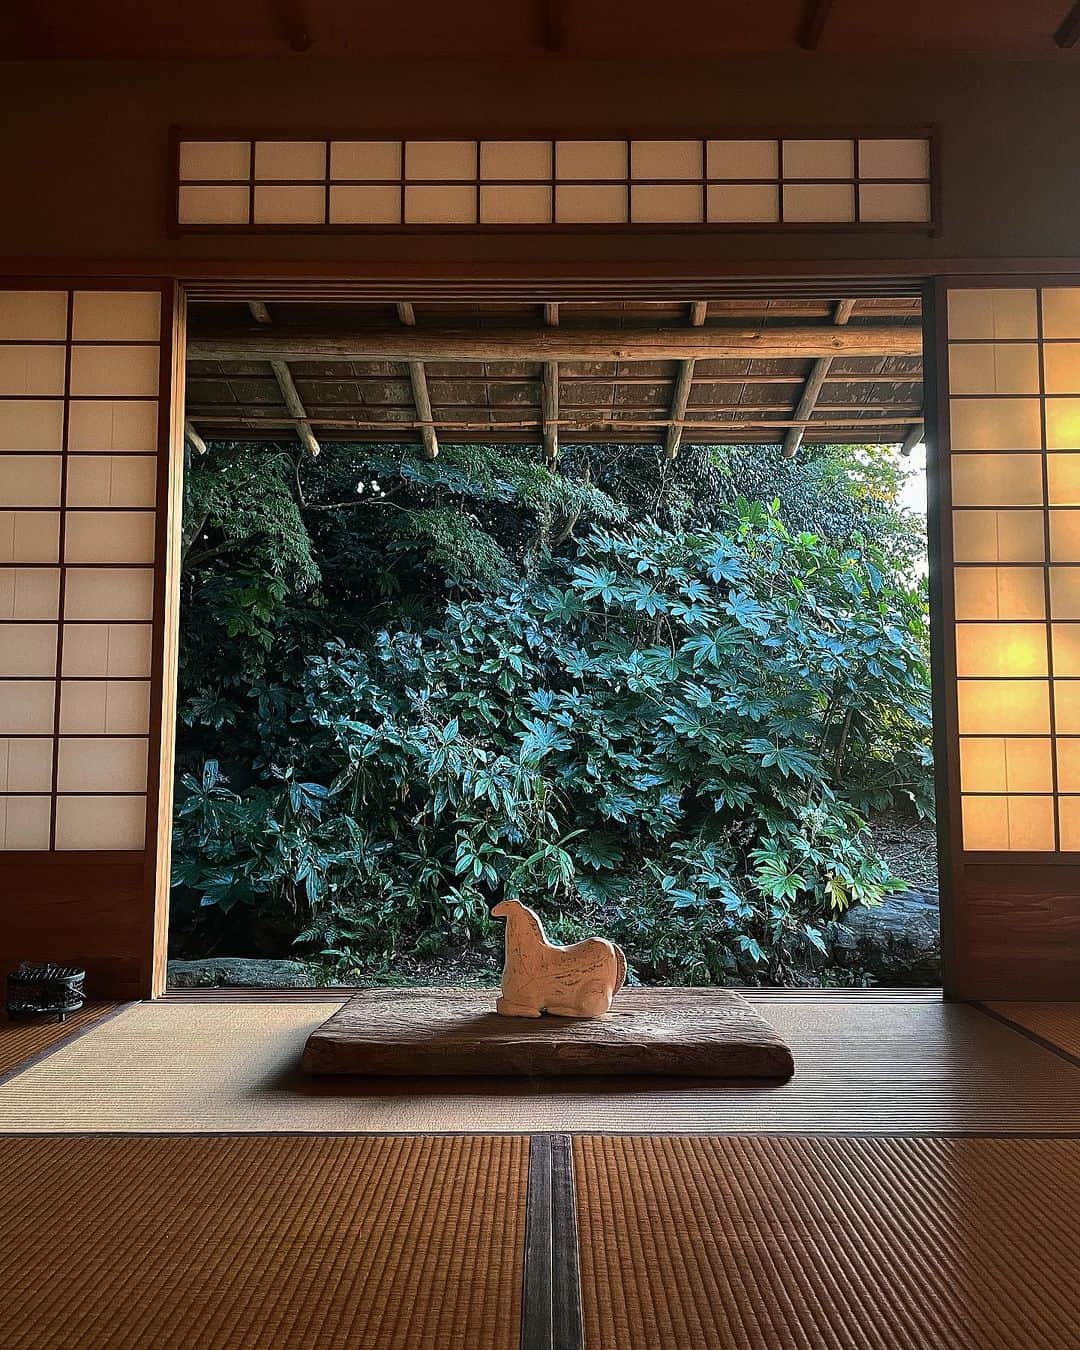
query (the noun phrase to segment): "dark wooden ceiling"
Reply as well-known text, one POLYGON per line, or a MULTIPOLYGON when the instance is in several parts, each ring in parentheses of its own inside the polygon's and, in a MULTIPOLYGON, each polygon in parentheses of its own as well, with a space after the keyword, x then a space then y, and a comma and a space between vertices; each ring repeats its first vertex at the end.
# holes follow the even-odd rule
POLYGON ((187 416, 197 439, 302 439, 309 447, 330 440, 442 443, 487 441, 535 444, 554 454, 558 442, 656 442, 674 453, 680 443, 785 443, 791 453, 799 442, 903 442, 921 432, 923 390, 919 299, 894 297, 851 300, 714 300, 705 305, 649 303, 341 305, 193 303, 190 309, 187 416), (487 336, 527 341, 609 335, 605 353, 643 350, 645 358, 552 360, 538 349, 536 359, 493 360, 433 359, 431 344, 487 336), (693 359, 646 359, 650 335, 703 335, 700 340, 783 346, 789 335, 816 336, 844 345, 832 357, 736 355, 693 359), (384 337, 401 330, 400 359, 357 359, 331 354, 345 332, 362 345, 365 333, 384 337), (245 350, 245 332, 251 344, 270 335, 289 351, 287 361, 245 350), (203 359, 202 352, 224 342, 237 346, 235 359, 203 359), (415 333, 427 344, 422 362, 404 359, 415 333), (887 338, 909 354, 878 355, 887 338))
POLYGON ((661 55, 716 56, 794 52, 800 48, 860 57, 887 57, 896 53, 977 54, 1036 57, 1075 45, 1080 25, 1071 0, 848 0, 687 0, 675 9, 647 0, 511 0, 413 0, 406 8, 344 0, 188 0, 182 5, 123 0, 8 0, 0 8, 0 50, 5 58, 153 58, 248 57, 307 52, 367 60, 389 57, 520 58, 554 52, 586 58, 654 58, 661 55))

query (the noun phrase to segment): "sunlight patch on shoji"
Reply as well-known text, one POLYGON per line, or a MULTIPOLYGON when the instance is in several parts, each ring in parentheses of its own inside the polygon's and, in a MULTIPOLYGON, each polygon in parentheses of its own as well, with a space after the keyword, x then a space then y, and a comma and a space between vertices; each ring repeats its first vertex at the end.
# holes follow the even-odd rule
MULTIPOLYGON (((144 847, 147 800, 161 353, 161 297, 158 291, 0 290, 0 850, 138 850, 144 847)), ((223 175, 241 170, 239 150, 224 144, 207 150, 204 164, 223 175)))
POLYGON ((1019 287, 951 290, 948 296, 948 368, 955 644, 963 846, 967 851, 1080 852, 1080 289, 1019 287))

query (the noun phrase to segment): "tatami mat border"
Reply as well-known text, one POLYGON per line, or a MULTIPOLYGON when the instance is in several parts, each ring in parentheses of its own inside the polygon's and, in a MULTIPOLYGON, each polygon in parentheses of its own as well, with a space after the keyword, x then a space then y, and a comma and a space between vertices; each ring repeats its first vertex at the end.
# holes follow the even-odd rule
POLYGON ((0 1086, 45 1060, 58 1051, 72 1044, 83 1036, 119 1016, 135 1005, 131 1001, 116 1005, 106 1004, 98 1015, 75 1025, 60 1023, 54 1025, 59 1034, 46 1045, 22 1058, 0 1073, 0 1086))
POLYGON ((973 1005, 982 1012, 1042 1047, 1050 1051, 1074 1066, 1080 1069, 1080 1057, 1051 1039, 1039 1033, 1032 1028, 985 1003, 978 1003, 973 1005))

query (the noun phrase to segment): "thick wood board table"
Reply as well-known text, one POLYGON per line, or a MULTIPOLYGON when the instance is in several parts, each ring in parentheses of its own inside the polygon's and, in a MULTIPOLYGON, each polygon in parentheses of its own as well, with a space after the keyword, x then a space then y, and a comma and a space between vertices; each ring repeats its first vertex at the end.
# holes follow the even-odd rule
POLYGON ((574 1019, 546 1015, 537 1019, 503 1017, 494 1012, 497 989, 385 989, 360 992, 308 1037, 301 1064, 306 1073, 381 1076, 488 1076, 651 1075, 705 1078, 788 1078, 795 1072, 791 1049, 741 994, 721 988, 622 989, 604 1018, 574 1019))

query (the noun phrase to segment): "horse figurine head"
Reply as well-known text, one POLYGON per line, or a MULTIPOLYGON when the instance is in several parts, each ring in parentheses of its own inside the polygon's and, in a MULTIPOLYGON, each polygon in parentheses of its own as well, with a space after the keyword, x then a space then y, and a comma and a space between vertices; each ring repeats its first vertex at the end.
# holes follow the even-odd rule
POLYGON ((492 909, 490 914, 494 917, 503 917, 508 918, 519 911, 526 909, 522 902, 515 900, 505 900, 498 902, 492 909))
POLYGON ((518 900, 504 900, 495 905, 491 915, 507 919, 502 990, 496 1005, 497 1012, 509 1016, 539 1017, 543 1012, 570 1017, 596 1017, 608 1012, 613 996, 626 980, 626 960, 620 948, 603 938, 590 938, 566 947, 547 940, 539 915, 518 900))

